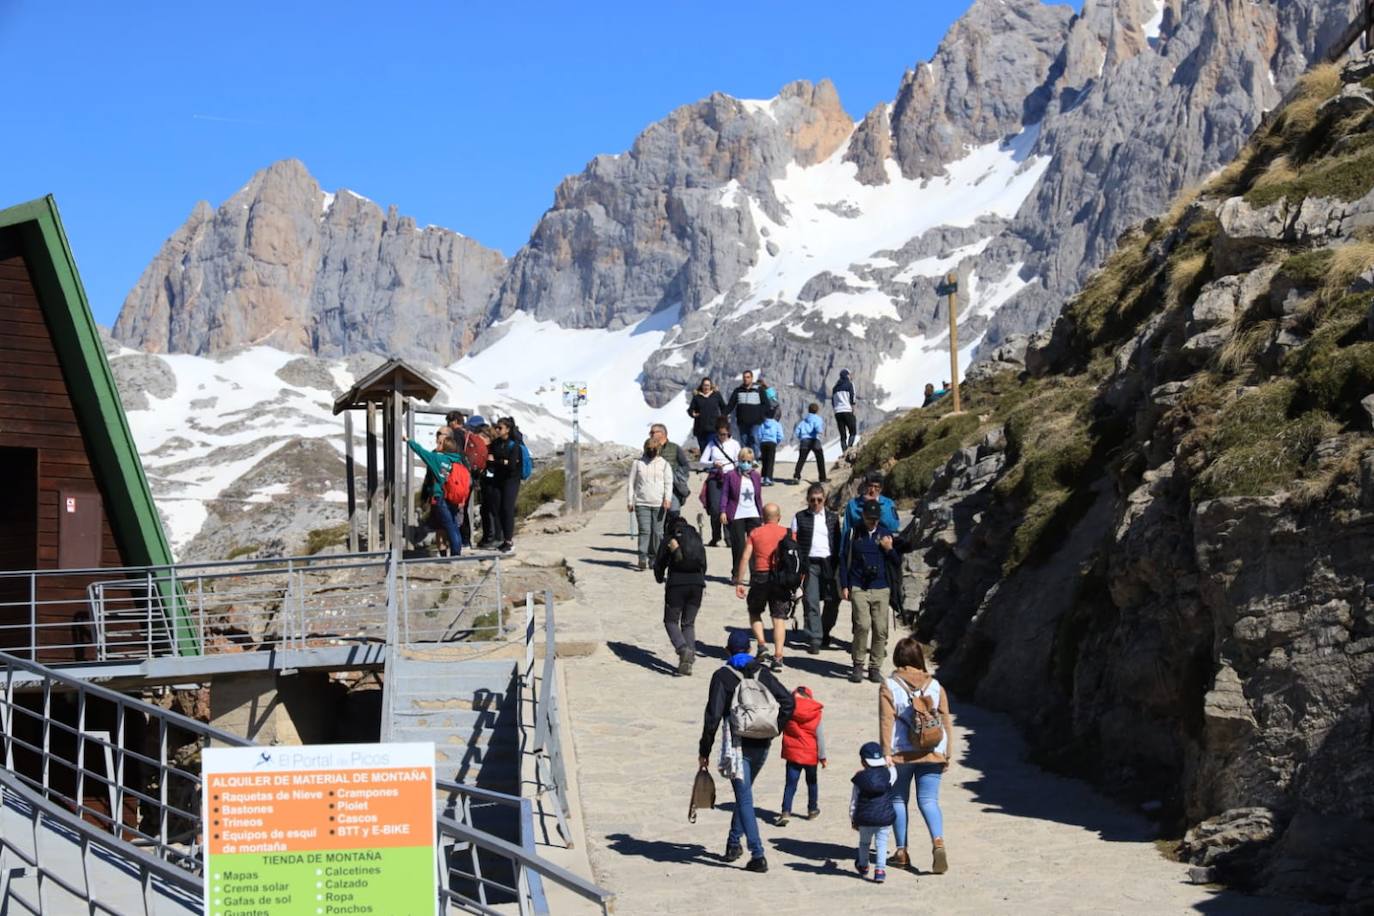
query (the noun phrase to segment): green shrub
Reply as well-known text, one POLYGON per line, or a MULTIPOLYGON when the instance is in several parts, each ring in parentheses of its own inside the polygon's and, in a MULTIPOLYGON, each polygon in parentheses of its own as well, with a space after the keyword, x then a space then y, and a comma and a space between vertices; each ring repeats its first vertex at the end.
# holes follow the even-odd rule
POLYGON ((313 555, 328 547, 339 545, 346 543, 349 529, 347 523, 341 523, 332 526, 310 530, 307 535, 305 550, 306 555, 313 555))
POLYGON ((1224 496, 1253 496, 1270 495, 1291 485, 1300 475, 1302 467, 1317 444, 1337 431, 1340 426, 1323 410, 1294 411, 1300 388, 1295 380, 1286 378, 1269 382, 1244 394, 1222 409, 1205 443, 1206 464, 1194 483, 1194 497, 1199 500, 1224 496))
POLYGON ((530 479, 524 482, 519 490, 516 502, 516 517, 522 520, 542 505, 552 500, 565 498, 565 472, 561 466, 549 466, 533 474, 530 479))
POLYGON ((1357 200, 1374 188, 1374 149, 1365 149, 1342 156, 1318 160, 1316 164, 1300 170, 1296 179, 1253 188, 1245 194, 1245 200, 1254 206, 1264 207, 1286 197, 1293 204, 1309 197, 1328 197, 1348 201, 1357 200))

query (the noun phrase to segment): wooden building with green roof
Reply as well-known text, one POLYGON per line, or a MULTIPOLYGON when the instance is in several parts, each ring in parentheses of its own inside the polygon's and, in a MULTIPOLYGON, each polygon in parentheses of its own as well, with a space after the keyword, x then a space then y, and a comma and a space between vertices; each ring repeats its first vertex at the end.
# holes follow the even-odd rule
POLYGON ((81 660, 91 642, 86 596, 90 583, 101 577, 100 569, 170 565, 172 557, 54 199, 50 196, 0 211, 0 482, 0 649, 32 653, 41 661, 81 660), (71 574, 23 575, 29 571, 60 570, 71 574))

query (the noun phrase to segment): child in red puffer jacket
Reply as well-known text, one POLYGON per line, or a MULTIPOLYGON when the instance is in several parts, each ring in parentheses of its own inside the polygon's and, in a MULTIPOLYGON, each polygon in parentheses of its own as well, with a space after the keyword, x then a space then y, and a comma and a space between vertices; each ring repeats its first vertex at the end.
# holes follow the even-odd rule
POLYGON ((775 822, 777 826, 784 826, 790 818, 792 804, 801 775, 805 772, 808 795, 808 819, 819 816, 817 766, 826 767, 826 753, 822 721, 823 705, 816 701, 810 689, 800 685, 794 692, 795 711, 785 726, 782 737, 782 757, 786 764, 786 780, 781 810, 775 822))

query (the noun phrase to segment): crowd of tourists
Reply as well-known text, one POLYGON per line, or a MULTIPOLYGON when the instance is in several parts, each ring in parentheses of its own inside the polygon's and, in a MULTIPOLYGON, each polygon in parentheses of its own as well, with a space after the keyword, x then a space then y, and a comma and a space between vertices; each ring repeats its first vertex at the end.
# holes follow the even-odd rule
POLYGON ((447 413, 444 425, 436 431, 433 451, 407 438, 408 447, 417 454, 427 470, 420 492, 421 520, 435 532, 441 554, 459 556, 465 545, 508 553, 514 547, 516 507, 520 486, 532 473, 532 458, 514 418, 503 417, 490 424, 481 415, 469 415, 457 410, 447 413), (474 520, 480 525, 481 537, 474 542, 474 520))
MULTIPOLYGON (((952 734, 948 698, 929 671, 921 645, 910 635, 896 642, 886 674, 890 619, 906 620, 900 588, 900 557, 911 549, 880 475, 868 475, 840 512, 830 508, 824 452, 825 424, 819 403, 808 403, 792 430, 798 461, 790 479, 776 477, 777 451, 786 441, 776 391, 748 371, 728 397, 708 378, 702 380, 688 406, 698 451, 695 463, 656 425, 628 476, 627 501, 638 528, 638 569, 651 568, 664 587, 664 628, 678 660, 675 676, 690 676, 698 654, 695 624, 708 582, 709 548, 729 547, 729 583, 743 604, 749 627, 730 630, 725 663, 711 675, 697 764, 708 773, 719 733, 718 771, 729 780, 736 800, 723 857, 732 862, 749 854, 745 870, 764 873, 768 867, 754 805, 755 784, 776 738, 781 738, 784 772, 782 801, 775 825, 789 823, 802 781, 806 784, 805 818, 820 817, 818 771, 828 766, 822 698, 803 685, 791 691, 782 684, 790 623, 800 605, 800 644, 811 656, 840 647, 832 635, 844 602, 850 606, 852 626, 847 673, 850 683, 876 685, 879 696, 875 738, 857 748, 848 818, 857 835, 854 866, 860 875, 882 883, 889 868, 915 865, 908 851, 908 810, 913 792, 931 838, 930 870, 941 874, 948 868, 938 796, 941 777, 950 759, 952 734), (789 518, 764 492, 776 483, 799 483, 813 455, 815 462, 804 505, 789 518), (703 474, 696 493, 704 512, 695 524, 684 510, 691 494, 689 470, 703 474)), ((846 370, 832 389, 831 404, 842 452, 856 443, 855 392, 846 370)))

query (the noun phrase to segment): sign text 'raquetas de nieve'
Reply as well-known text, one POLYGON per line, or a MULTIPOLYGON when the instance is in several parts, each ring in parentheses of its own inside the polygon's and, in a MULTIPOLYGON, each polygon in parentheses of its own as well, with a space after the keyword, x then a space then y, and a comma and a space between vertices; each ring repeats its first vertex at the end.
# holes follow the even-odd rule
POLYGON ((432 916, 438 911, 435 835, 434 745, 417 743, 254 748, 213 748, 203 751, 205 874, 205 914, 212 916, 432 916))

